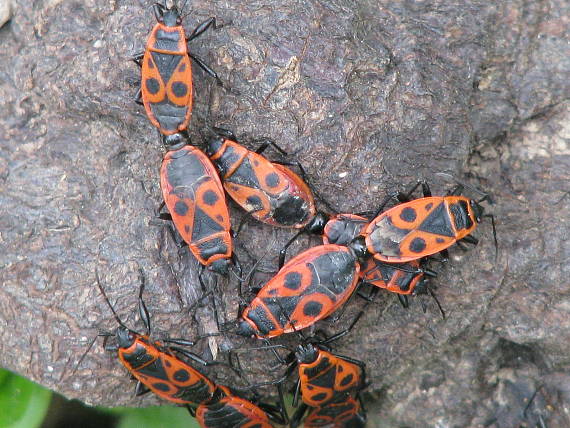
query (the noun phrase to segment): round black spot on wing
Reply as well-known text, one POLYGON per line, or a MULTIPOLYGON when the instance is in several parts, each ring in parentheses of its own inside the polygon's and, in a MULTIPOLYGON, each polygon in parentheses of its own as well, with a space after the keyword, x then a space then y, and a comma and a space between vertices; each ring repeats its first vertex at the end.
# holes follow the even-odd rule
POLYGON ((190 227, 189 225, 184 225, 184 229, 186 233, 190 233, 191 228, 190 227))
POLYGON ((342 379, 340 383, 341 386, 346 386, 350 384, 353 380, 354 377, 353 374, 349 374, 342 379))
POLYGON ((441 238, 436 238, 436 242, 439 243, 440 243, 440 244, 445 242, 445 240, 441 238))
POLYGON ((433 204, 434 203, 429 203, 425 205, 425 210, 428 211, 432 208, 433 204))
POLYGON ((204 193, 203 197, 203 201, 206 205, 210 206, 214 206, 219 199, 219 197, 214 191, 210 190, 209 190, 204 193))
POLYGON ((165 383, 159 382, 152 384, 153 388, 154 388, 160 391, 167 392, 171 389, 169 385, 165 383))
POLYGON ((171 364, 169 360, 165 360, 164 362, 167 367, 171 367, 171 364))
POLYGON ((183 82, 177 81, 172 83, 172 91, 176 97, 182 97, 186 95, 188 91, 188 86, 183 82))
POLYGON ((320 393, 313 395, 311 398, 313 401, 318 402, 322 401, 327 398, 327 394, 323 393, 320 393))
POLYGON ((181 63, 178 69, 179 72, 184 72, 186 68, 186 65, 183 63, 181 63))
POLYGON ((415 237, 410 244, 409 248, 412 252, 416 253, 420 253, 425 250, 426 246, 426 243, 424 239, 419 237, 415 237))
POLYGON ((189 380, 190 378, 190 376, 186 369, 180 369, 176 371, 173 376, 173 379, 180 382, 185 382, 189 380))
POLYGON ((145 84, 148 92, 154 95, 158 93, 160 89, 160 85, 157 79, 153 78, 149 78, 145 80, 145 84))
POLYGON ((284 284, 285 287, 292 290, 296 290, 300 288, 302 279, 302 275, 298 272, 290 272, 285 275, 284 284))
POLYGON ((249 196, 246 200, 246 202, 253 212, 261 210, 263 206, 261 199, 257 196, 249 196))
POLYGON ((174 210, 177 215, 184 216, 188 213, 189 208, 187 204, 183 201, 178 201, 175 203, 174 210))
POLYGON ((405 207, 401 212, 400 214, 400 218, 404 221, 409 222, 413 222, 417 217, 416 210, 413 208, 409 207, 405 207))
POLYGON ((218 214, 217 213, 216 218, 221 224, 224 220, 224 217, 222 215, 218 214))
POLYGON ((147 64, 148 68, 153 69, 155 68, 153 67, 155 67, 153 62, 151 58, 149 57, 147 61, 147 64))
POLYGON ((315 317, 319 315, 321 313, 323 306, 322 304, 316 301, 309 301, 304 305, 303 310, 304 315, 311 317, 315 317))
POLYGON ((265 181, 268 187, 273 188, 278 186, 280 181, 279 178, 278 174, 277 174, 274 172, 269 174, 265 177, 265 181))

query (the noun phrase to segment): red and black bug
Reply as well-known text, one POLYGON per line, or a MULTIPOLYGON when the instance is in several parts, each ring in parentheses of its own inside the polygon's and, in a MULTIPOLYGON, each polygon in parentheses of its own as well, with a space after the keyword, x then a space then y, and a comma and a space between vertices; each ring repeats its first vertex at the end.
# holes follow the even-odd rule
POLYGON ((299 378, 298 387, 303 403, 311 407, 321 407, 333 402, 343 401, 347 396, 354 396, 365 387, 365 374, 364 363, 354 359, 334 354, 311 343, 298 346, 295 355, 297 361, 299 378))
MULTIPOLYGON (((360 399, 349 396, 345 400, 337 402, 331 403, 325 406, 310 409, 304 421, 304 428, 364 428, 366 425, 366 415, 361 403, 360 399)), ((291 424, 291 428, 296 428, 300 422, 294 420, 291 424)))
MULTIPOLYGON (((216 170, 209 158, 197 148, 186 144, 186 139, 178 133, 170 136, 163 136, 163 142, 168 151, 163 160, 160 173, 161 185, 164 201, 170 216, 177 230, 193 254, 203 266, 210 266, 212 270, 225 275, 228 270, 228 266, 233 258, 233 243, 231 233, 231 226, 228 208, 226 204, 224 191, 216 170)), ((161 218, 168 218, 168 215, 162 215, 161 218)))
POLYGON ((195 417, 202 428, 270 428, 274 426, 271 422, 272 420, 280 424, 286 424, 288 419, 282 405, 280 409, 273 406, 261 404, 257 405, 246 399, 239 397, 227 387, 223 386, 217 386, 214 396, 210 401, 202 404, 197 408, 195 417))
MULTIPOLYGON (((485 200, 489 200, 488 195, 478 201, 460 195, 464 185, 458 185, 446 196, 432 197, 428 184, 422 181, 406 194, 398 194, 398 198, 402 203, 382 213, 373 219, 364 231, 367 247, 377 260, 393 263, 401 263, 419 259, 444 251, 453 244, 460 241, 475 244, 479 241, 470 235, 484 216, 484 208, 479 204, 485 200), (425 197, 409 201, 409 196, 421 183, 425 197)), ((496 236, 493 216, 485 215, 492 218, 493 230, 496 244, 496 236)))
POLYGON ((360 265, 359 260, 363 260, 366 250, 363 239, 352 241, 347 247, 334 244, 322 245, 311 248, 293 258, 270 280, 260 290, 257 295, 243 312, 239 320, 237 333, 244 336, 254 336, 260 338, 269 338, 303 329, 330 315, 347 301, 356 288, 359 277, 360 265))
MULTIPOLYGON (((143 335, 127 328, 119 318, 107 297, 97 275, 97 284, 105 300, 109 306, 119 326, 115 333, 103 332, 98 335, 105 337, 105 349, 116 353, 119 360, 138 381, 135 393, 141 395, 149 391, 171 402, 190 405, 197 405, 212 398, 215 390, 215 384, 204 375, 184 361, 174 355, 174 350, 204 365, 211 365, 192 353, 175 346, 166 346, 163 342, 168 342, 175 345, 190 346, 194 343, 181 339, 167 339, 162 342, 150 340, 150 319, 148 311, 142 298, 144 287, 144 275, 139 294, 139 314, 148 333, 143 335), (117 343, 111 344, 106 344, 108 337, 114 337, 117 343)), ((78 363, 78 367, 94 342, 94 340, 78 363)))
MULTIPOLYGON (((235 202, 243 208, 255 219, 273 226, 293 228, 302 228, 309 222, 316 212, 313 195, 306 183, 299 176, 284 165, 270 161, 261 155, 263 151, 270 143, 265 143, 255 152, 250 150, 238 143, 236 137, 229 131, 215 127, 216 135, 208 139, 205 150, 208 155, 220 172, 225 190, 235 202)), ((279 150, 283 152, 276 144, 271 143, 279 150)))
POLYGON ((144 53, 136 55, 133 59, 141 68, 141 88, 139 94, 150 122, 164 135, 171 135, 187 128, 191 116, 193 97, 193 88, 191 62, 191 57, 197 64, 221 83, 216 73, 212 70, 200 59, 188 51, 187 43, 200 35, 210 27, 218 28, 215 17, 202 22, 187 38, 183 27, 181 14, 175 5, 169 8, 162 4, 154 3, 153 9, 157 22, 149 36, 144 53))

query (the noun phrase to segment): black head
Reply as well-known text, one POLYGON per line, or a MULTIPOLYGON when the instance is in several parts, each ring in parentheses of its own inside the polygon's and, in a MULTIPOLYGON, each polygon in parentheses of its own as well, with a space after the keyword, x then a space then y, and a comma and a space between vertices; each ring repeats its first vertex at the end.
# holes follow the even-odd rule
POLYGON ((372 256, 370 252, 368 251, 366 243, 364 236, 360 235, 355 238, 350 242, 348 246, 354 253, 356 257, 359 261, 364 261, 372 256))
POLYGON ((133 332, 127 328, 123 326, 118 326, 116 333, 117 343, 120 348, 129 348, 134 342, 136 338, 137 334, 133 332))
POLYGON ((318 349, 312 344, 300 344, 295 352, 296 357, 299 364, 308 364, 312 363, 317 360, 318 354, 318 349))
POLYGON ((177 7, 174 5, 170 8, 166 8, 163 4, 156 3, 153 7, 154 13, 157 21, 164 25, 168 27, 175 27, 181 25, 182 19, 177 7))
POLYGON ((243 319, 239 318, 237 327, 236 331, 236 334, 246 337, 255 337, 256 335, 256 331, 248 322, 243 319))
POLYGON ((207 139, 204 149, 204 151, 208 156, 212 156, 220 150, 225 141, 225 138, 221 136, 216 135, 211 137, 207 139))
POLYGON ((171 135, 161 135, 162 143, 168 151, 177 150, 186 145, 191 141, 181 133, 176 133, 171 135))
POLYGON ((307 232, 316 235, 323 235, 324 229, 330 218, 328 215, 320 211, 319 211, 307 225, 305 228, 307 232))
POLYGON ((484 214, 484 207, 474 200, 470 200, 470 205, 477 223, 480 223, 482 218, 484 214))

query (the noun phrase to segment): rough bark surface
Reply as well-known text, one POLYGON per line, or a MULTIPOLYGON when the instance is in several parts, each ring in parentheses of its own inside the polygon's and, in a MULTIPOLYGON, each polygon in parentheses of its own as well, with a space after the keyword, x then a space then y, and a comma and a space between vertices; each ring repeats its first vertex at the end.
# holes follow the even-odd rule
MULTIPOLYGON (((232 90, 222 89, 195 67, 195 104, 190 134, 199 142, 199 130, 210 125, 229 127, 245 142, 267 136, 301 161, 316 192, 338 212, 372 211, 386 193, 423 177, 431 181, 436 194, 452 185, 433 174, 447 171, 493 194, 499 249, 496 261, 490 222, 483 222, 476 233, 481 245, 464 253, 456 247, 448 264, 431 266, 439 272, 436 293, 448 316, 442 320, 432 299, 417 297, 406 311, 393 295, 381 294, 349 336, 334 346, 337 352, 364 360, 368 366, 370 426, 495 427, 535 426, 542 419, 551 427, 570 427, 570 280, 570 187, 570 6, 563 0, 494 2, 476 1, 273 0, 232 2, 195 0, 184 24, 188 30, 212 15, 227 25, 192 42, 191 49, 215 69, 232 90)), ((96 285, 96 271, 122 320, 141 329, 135 313, 140 267, 148 280, 145 295, 156 336, 192 337, 216 331, 216 319, 209 298, 197 309, 193 304, 202 296, 196 263, 186 250, 177 248, 166 228, 155 217, 161 200, 158 176, 162 153, 157 134, 133 99, 139 84, 139 69, 128 59, 142 48, 154 20, 149 1, 27 1, 14 0, 11 20, 0 29, 0 290, 0 364, 65 395, 93 404, 143 406, 160 402, 154 397, 132 398, 133 383, 118 362, 96 345, 78 368, 77 361, 98 332, 117 326, 96 285)), ((262 268, 275 269, 277 251, 292 233, 249 222, 240 234, 236 251, 245 268, 263 256, 262 268)), ((234 320, 239 302, 235 278, 215 280, 208 275, 207 286, 217 290, 216 310, 221 321, 234 320)), ((223 359, 225 349, 254 347, 258 343, 229 334, 200 341, 194 352, 223 359)), ((241 353, 245 376, 258 381, 276 363, 268 351, 241 353)), ((321 327, 331 333, 345 327, 364 302, 355 299, 339 323, 322 322, 321 327)), ((208 372, 220 382, 235 383, 227 369, 208 372)), ((301 239, 289 252, 294 254, 317 240, 301 239)), ((243 214, 233 207, 235 226, 243 214)), ((275 343, 294 344, 296 336, 275 343)))

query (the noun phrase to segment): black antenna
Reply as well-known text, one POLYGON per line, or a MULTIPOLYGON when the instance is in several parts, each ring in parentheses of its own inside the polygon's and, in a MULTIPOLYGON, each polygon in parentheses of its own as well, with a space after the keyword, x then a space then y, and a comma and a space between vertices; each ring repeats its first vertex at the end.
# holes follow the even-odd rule
POLYGON ((125 328, 128 329, 118 316, 116 312, 110 302, 101 284, 99 276, 98 271, 96 271, 96 278, 99 289, 104 298, 112 312, 116 320, 119 324, 120 326, 125 328))
POLYGON ((145 286, 145 277, 142 268, 139 267, 139 271, 141 282, 139 293, 138 301, 139 311, 139 315, 144 324, 147 331, 147 335, 150 335, 151 331, 150 316, 147 308, 142 297, 145 286))
POLYGON ((464 187, 469 189, 482 196, 484 198, 480 201, 484 200, 487 200, 488 202, 493 203, 492 202, 489 195, 485 192, 469 184, 458 179, 452 175, 447 173, 436 173, 435 175, 442 177, 455 182, 456 183, 464 187))
POLYGON ((429 286, 426 288, 431 297, 433 298, 437 305, 441 314, 443 319, 445 320, 446 319, 446 315, 439 301, 434 293, 429 286))

